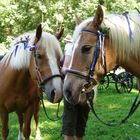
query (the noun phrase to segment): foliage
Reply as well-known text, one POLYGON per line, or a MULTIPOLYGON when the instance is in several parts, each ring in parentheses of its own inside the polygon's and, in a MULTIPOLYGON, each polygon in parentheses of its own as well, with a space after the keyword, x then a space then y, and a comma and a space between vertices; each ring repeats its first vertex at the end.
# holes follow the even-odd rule
POLYGON ((40 0, 42 1, 34 0, 6 0, 4 1, 0 0, 0 43, 3 42, 7 41, 7 38, 14 36, 14 37, 19 35, 30 30, 34 30, 37 26, 38 24, 42 23, 43 25, 44 30, 50 32, 56 32, 60 26, 64 26, 65 29, 64 36, 69 33, 73 34, 72 33, 74 29, 76 23, 75 22, 75 15, 79 16, 82 20, 90 16, 94 16, 95 10, 99 2, 105 5, 106 6, 108 11, 115 13, 113 12, 121 13, 125 11, 133 10, 136 8, 134 7, 140 8, 140 4, 139 1, 133 0, 67 0, 40 0))
POLYGON ((138 7, 137 2, 134 0, 118 0, 115 2, 111 0, 110 1, 110 5, 108 10, 112 11, 113 12, 122 13, 129 10, 134 10, 136 6, 137 7, 138 7))

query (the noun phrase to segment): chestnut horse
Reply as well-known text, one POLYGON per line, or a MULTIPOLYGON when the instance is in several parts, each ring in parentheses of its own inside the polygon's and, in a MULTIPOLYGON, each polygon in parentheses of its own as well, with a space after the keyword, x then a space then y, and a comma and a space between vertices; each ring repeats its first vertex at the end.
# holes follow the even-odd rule
POLYGON ((103 75, 104 75, 111 70, 117 65, 121 66, 133 74, 140 79, 140 38, 139 40, 140 34, 140 14, 136 13, 129 13, 127 12, 123 14, 110 14, 105 16, 103 8, 99 5, 96 10, 95 16, 84 21, 80 25, 76 27, 73 38, 74 42, 74 47, 71 62, 69 68, 66 72, 67 72, 64 82, 63 91, 65 98, 71 103, 75 104, 79 102, 81 97, 86 100, 86 93, 91 90, 91 88, 98 84, 103 75))
MULTIPOLYGON (((10 51, 4 56, 0 63, 0 74, 1 72, 0 81, 0 114, 2 125, 2 136, 3 140, 6 140, 8 136, 8 114, 11 112, 16 112, 18 116, 19 120, 20 128, 19 139, 22 140, 22 139, 29 140, 31 130, 30 126, 31 122, 31 118, 35 112, 35 120, 38 121, 39 102, 40 92, 40 87, 44 92, 47 96, 49 101, 53 103, 61 102, 60 101, 62 98, 62 86, 63 82, 61 78, 60 71, 60 58, 62 57, 62 53, 60 45, 58 40, 55 36, 51 34, 46 32, 42 32, 41 24, 36 30, 36 33, 32 32, 20 36, 13 41, 10 51)), ((38 126, 38 122, 37 123, 38 126)))

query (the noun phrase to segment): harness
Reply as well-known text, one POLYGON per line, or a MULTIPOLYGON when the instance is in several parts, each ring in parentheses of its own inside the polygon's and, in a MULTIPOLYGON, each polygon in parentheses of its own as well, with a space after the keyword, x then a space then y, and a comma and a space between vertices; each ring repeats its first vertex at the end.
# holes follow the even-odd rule
MULTIPOLYGON (((36 44, 34 47, 30 48, 30 51, 33 51, 35 60, 35 67, 37 79, 39 89, 40 88, 42 94, 44 91, 43 85, 49 81, 54 78, 59 77, 63 80, 63 76, 60 74, 54 74, 50 76, 47 76, 47 77, 43 79, 41 76, 41 74, 37 63, 36 56, 36 51, 38 47, 36 44)), ((56 115, 56 118, 54 119, 50 118, 47 112, 44 104, 43 95, 42 95, 40 99, 43 107, 44 112, 47 118, 52 121, 57 121, 61 119, 62 117, 63 116, 59 116, 60 101, 58 104, 56 115)))
POLYGON ((66 69, 66 73, 74 74, 76 76, 86 80, 87 83, 84 86, 83 84, 83 88, 82 91, 85 92, 87 88, 91 87, 93 84, 97 84, 97 82, 93 77, 95 69, 96 64, 99 57, 100 52, 101 53, 102 61, 102 63, 104 67, 105 72, 106 74, 106 63, 105 59, 104 46, 104 37, 105 39, 103 32, 99 31, 99 30, 96 32, 86 29, 83 29, 82 32, 87 32, 93 34, 91 35, 97 36, 98 39, 96 44, 94 53, 93 54, 92 62, 90 66, 90 70, 89 70, 88 74, 83 73, 79 71, 72 69, 66 69))
POLYGON ((38 85, 41 90, 44 91, 43 87, 42 86, 50 80, 56 77, 61 77, 59 78, 63 79, 63 76, 60 74, 55 74, 48 76, 44 78, 42 78, 39 68, 37 63, 36 56, 36 51, 38 47, 36 44, 34 47, 30 48, 30 51, 33 51, 35 60, 35 67, 37 79, 38 85))
MULTIPOLYGON (((93 52, 93 57, 89 72, 88 71, 88 75, 85 74, 79 71, 72 69, 68 69, 67 68, 66 73, 74 74, 76 76, 86 80, 87 82, 88 83, 84 85, 83 89, 83 93, 85 93, 86 89, 93 85, 93 83, 97 83, 95 79, 93 77, 95 69, 96 64, 99 57, 99 54, 102 53, 101 55, 102 59, 103 67, 104 65, 105 72, 106 74, 106 65, 104 49, 104 37, 105 39, 103 32, 99 31, 95 32, 90 30, 84 29, 83 28, 82 32, 86 32, 90 33, 95 36, 97 36, 98 39, 96 44, 94 54, 93 52)), ((138 101, 139 94, 138 94, 135 99, 131 107, 129 112, 126 117, 125 117, 119 122, 118 123, 106 122, 101 119, 100 118, 97 114, 94 108, 92 99, 88 94, 87 97, 87 103, 89 106, 92 112, 99 121, 105 125, 110 126, 117 126, 122 124, 126 122, 130 116, 132 116, 134 112, 135 112, 138 107, 140 103, 140 98, 138 101)), ((130 34, 130 44, 132 39, 131 31, 130 34)), ((129 26, 129 23, 128 24, 129 26)))
MULTIPOLYGON (((37 62, 36 57, 36 51, 38 47, 37 45, 34 45, 34 47, 30 48, 30 51, 33 51, 34 55, 35 65, 36 74, 37 78, 38 86, 40 89, 42 94, 44 91, 43 85, 49 81, 54 78, 59 77, 63 80, 63 76, 60 74, 55 74, 48 76, 47 77, 43 79, 40 72, 37 62)), ((63 116, 59 116, 59 113, 60 103, 59 101, 58 106, 56 114, 56 119, 54 119, 50 118, 46 110, 43 99, 43 94, 40 99, 44 110, 44 112, 47 118, 52 121, 57 121, 61 119, 62 117, 63 116)))
POLYGON ((92 112, 96 118, 98 120, 103 124, 109 126, 114 126, 112 127, 117 126, 118 126, 127 122, 127 121, 134 113, 139 106, 140 104, 140 99, 138 99, 140 94, 140 91, 137 96, 136 96, 128 113, 126 116, 127 117, 125 117, 118 122, 109 122, 111 121, 107 122, 103 121, 98 115, 95 110, 94 107, 93 103, 92 98, 88 97, 87 103, 92 112))

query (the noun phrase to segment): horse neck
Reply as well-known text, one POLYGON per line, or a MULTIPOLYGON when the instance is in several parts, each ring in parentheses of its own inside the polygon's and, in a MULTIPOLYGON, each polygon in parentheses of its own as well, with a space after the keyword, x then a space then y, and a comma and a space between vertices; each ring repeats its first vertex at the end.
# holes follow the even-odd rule
POLYGON ((117 46, 115 46, 111 45, 107 39, 106 38, 105 45, 105 52, 106 58, 107 68, 107 72, 108 72, 114 68, 116 64, 117 65, 122 66, 125 70, 130 72, 136 76, 140 78, 140 66, 139 68, 140 63, 136 57, 137 56, 135 56, 132 54, 128 55, 123 53, 123 50, 117 49, 116 50, 117 46))
POLYGON ((130 72, 136 76, 136 77, 140 78, 140 69, 139 65, 140 67, 140 62, 138 62, 135 58, 131 57, 130 58, 119 60, 118 64, 124 68, 125 70, 130 72))

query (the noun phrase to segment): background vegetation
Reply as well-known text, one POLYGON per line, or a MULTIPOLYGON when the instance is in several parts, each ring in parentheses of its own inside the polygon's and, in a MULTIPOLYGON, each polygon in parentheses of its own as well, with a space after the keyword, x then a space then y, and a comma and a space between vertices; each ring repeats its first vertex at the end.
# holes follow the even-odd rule
MULTIPOLYGON (((84 140, 140 140, 140 108, 138 108, 136 112, 133 115, 128 121, 128 122, 122 125, 114 127, 106 126, 99 122, 92 113, 93 112, 90 112, 86 130, 86 134, 84 140)), ((120 94, 116 91, 114 84, 110 84, 108 90, 102 90, 98 92, 95 108, 97 113, 100 117, 102 119, 107 122, 108 121, 114 122, 119 121, 126 116, 138 91, 134 89, 130 93, 120 94)), ((44 112, 42 107, 41 106, 40 117, 40 128, 41 132, 42 140, 63 140, 63 136, 61 136, 61 130, 62 122, 61 120, 57 121, 51 121, 47 119, 44 112)), ((17 139, 18 131, 18 125, 17 121, 17 117, 14 112, 10 114, 9 129, 10 127, 8 140, 15 140, 17 139)), ((55 113, 57 109, 57 105, 53 105, 45 101, 45 105, 48 113, 51 118, 55 118, 55 113)), ((33 119, 32 121, 32 131, 31 140, 35 140, 35 124, 33 119)), ((60 114, 62 114, 63 110, 63 102, 61 102, 61 107, 60 114)), ((0 133, 1 131, 1 122, 0 124, 0 133)), ((1 132, 0 134, 0 140, 1 138, 1 132)))
POLYGON ((64 35, 65 37, 67 33, 72 33, 74 29, 75 25, 75 15, 79 16, 82 20, 86 18, 94 15, 96 8, 100 1, 100 3, 106 6, 108 12, 123 13, 124 11, 128 11, 133 10, 137 7, 139 10, 140 6, 140 1, 138 0, 0 0, 0 43, 5 42, 9 42, 12 38, 30 30, 34 30, 40 22, 41 24, 42 22, 44 30, 50 32, 56 32, 58 28, 62 25, 63 25, 65 29, 64 35))

